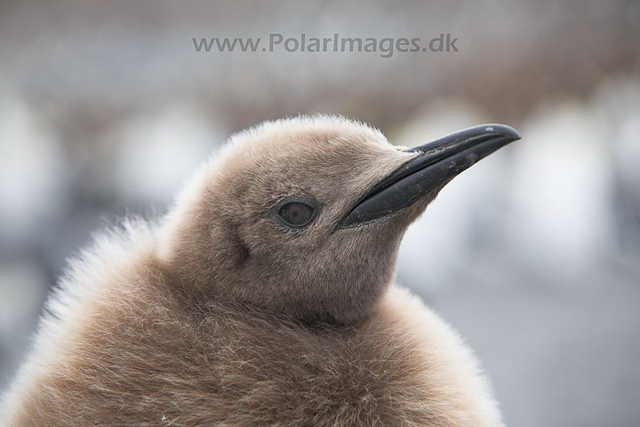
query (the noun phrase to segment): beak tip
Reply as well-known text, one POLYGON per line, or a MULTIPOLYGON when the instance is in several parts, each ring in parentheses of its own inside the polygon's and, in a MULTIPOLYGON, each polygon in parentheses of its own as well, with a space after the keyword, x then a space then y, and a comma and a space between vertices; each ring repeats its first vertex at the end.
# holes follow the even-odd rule
POLYGON ((507 138, 512 141, 520 140, 522 136, 517 130, 510 126, 501 124, 485 124, 487 125, 482 125, 487 133, 492 133, 497 136, 501 136, 507 138))

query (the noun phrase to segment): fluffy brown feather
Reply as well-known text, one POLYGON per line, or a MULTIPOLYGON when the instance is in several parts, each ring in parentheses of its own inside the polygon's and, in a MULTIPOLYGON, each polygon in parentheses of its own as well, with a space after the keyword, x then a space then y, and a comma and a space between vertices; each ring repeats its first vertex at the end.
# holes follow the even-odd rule
POLYGON ((332 233, 336 222, 364 190, 401 164, 411 155, 393 148, 377 130, 337 117, 317 116, 268 123, 233 137, 227 149, 199 171, 167 217, 157 224, 129 219, 121 229, 101 235, 93 246, 76 259, 48 304, 50 314, 43 316, 33 350, 5 399, 6 426, 310 426, 501 426, 500 415, 475 360, 454 331, 406 291, 392 284, 401 234, 436 195, 405 210, 402 215, 342 233, 332 233), (271 215, 272 206, 284 197, 304 195, 319 201, 323 207, 317 221, 302 233, 283 230, 271 215))

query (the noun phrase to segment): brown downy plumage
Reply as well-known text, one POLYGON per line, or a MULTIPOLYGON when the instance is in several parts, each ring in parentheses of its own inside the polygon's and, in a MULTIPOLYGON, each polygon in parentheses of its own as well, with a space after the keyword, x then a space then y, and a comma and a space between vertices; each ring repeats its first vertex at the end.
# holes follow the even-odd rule
MULTIPOLYGON (((357 215, 373 211, 368 206, 349 216, 384 180, 430 150, 402 150, 389 144, 381 133, 365 125, 338 117, 314 116, 266 123, 232 137, 226 149, 198 171, 167 217, 157 223, 128 219, 120 229, 99 236, 95 244, 75 259, 49 302, 29 357, 4 400, 5 426, 374 426, 502 426, 500 414, 473 355, 456 333, 409 292, 393 284, 398 248, 405 229, 422 212, 453 174, 425 189, 408 204, 364 220, 357 215)), ((465 154, 464 165, 453 168, 456 174, 483 156, 465 154)))

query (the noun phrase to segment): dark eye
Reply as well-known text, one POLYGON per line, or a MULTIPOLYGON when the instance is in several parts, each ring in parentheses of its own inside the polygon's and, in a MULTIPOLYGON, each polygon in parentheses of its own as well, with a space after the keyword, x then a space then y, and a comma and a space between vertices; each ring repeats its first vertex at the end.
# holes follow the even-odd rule
POLYGON ((294 202, 290 202, 282 205, 278 211, 278 214, 285 223, 293 227, 302 227, 310 223, 314 216, 315 212, 315 208, 307 203, 296 201, 294 202))

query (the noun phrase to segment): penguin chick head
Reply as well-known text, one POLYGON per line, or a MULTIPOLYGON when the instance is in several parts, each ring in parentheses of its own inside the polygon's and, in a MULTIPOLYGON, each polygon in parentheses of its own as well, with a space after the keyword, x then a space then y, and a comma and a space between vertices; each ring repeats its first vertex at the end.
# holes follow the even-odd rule
POLYGON ((249 305, 302 320, 320 320, 338 323, 352 323, 366 317, 393 279, 400 242, 406 229, 424 210, 448 181, 479 159, 519 137, 513 129, 499 125, 486 125, 470 129, 413 149, 405 150, 391 145, 380 132, 364 124, 333 116, 314 116, 267 122, 233 136, 224 150, 198 172, 168 217, 160 246, 162 259, 175 282, 189 294, 211 299, 249 305))

